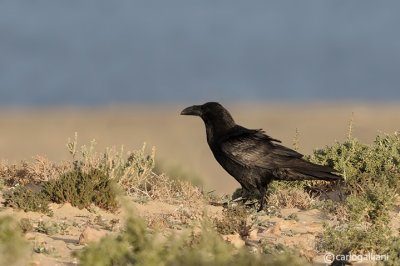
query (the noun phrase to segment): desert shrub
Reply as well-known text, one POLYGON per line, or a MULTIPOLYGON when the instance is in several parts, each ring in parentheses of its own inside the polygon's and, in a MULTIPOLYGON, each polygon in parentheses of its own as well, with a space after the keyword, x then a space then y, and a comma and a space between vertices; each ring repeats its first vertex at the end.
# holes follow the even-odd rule
POLYGON ((378 265, 391 266, 395 266, 400 265, 400 238, 396 237, 398 238, 394 238, 391 244, 386 252, 382 254, 387 254, 388 256, 387 260, 381 261, 383 262, 378 263, 378 265))
POLYGON ((68 149, 73 158, 73 163, 75 167, 79 167, 84 172, 92 171, 90 169, 97 169, 105 174, 119 185, 127 195, 132 196, 136 201, 141 202, 152 199, 159 199, 168 202, 174 202, 178 200, 195 201, 202 198, 202 194, 199 188, 195 186, 188 181, 172 178, 164 174, 159 174, 155 173, 155 147, 148 155, 146 151, 146 144, 144 144, 140 150, 125 152, 122 146, 120 150, 113 148, 107 148, 105 152, 98 154, 95 150, 96 141, 92 141, 89 146, 84 145, 78 148, 76 133, 74 140, 69 140, 67 144, 68 149))
POLYGON ((27 184, 30 179, 30 175, 28 169, 28 163, 23 161, 19 165, 17 164, 9 164, 5 161, 1 161, 0 166, 0 175, 2 179, 5 186, 10 186, 23 185, 27 184))
POLYGON ((343 201, 334 206, 337 211, 339 205, 346 214, 345 219, 338 219, 340 223, 332 226, 326 224, 321 243, 323 249, 339 254, 346 252, 383 252, 388 249, 393 240, 389 226, 390 217, 389 213, 393 208, 394 199, 399 191, 400 179, 400 138, 399 133, 377 136, 374 142, 370 145, 361 144, 357 139, 350 137, 343 143, 338 142, 331 146, 315 151, 310 160, 317 163, 328 164, 343 174, 345 181, 341 188, 346 196, 343 201))
POLYGON ((249 253, 246 249, 235 250, 235 248, 221 239, 221 237, 213 230, 211 228, 209 224, 205 223, 201 228, 201 231, 197 233, 193 233, 185 238, 175 239, 174 244, 170 244, 174 239, 168 241, 167 246, 162 246, 158 254, 166 262, 160 265, 176 265, 178 266, 191 265, 265 265, 267 259, 262 255, 257 255, 249 253))
POLYGON ((353 138, 347 140, 343 143, 336 142, 332 146, 328 146, 322 149, 315 150, 313 154, 309 157, 310 161, 315 163, 324 165, 328 165, 343 174, 344 179, 348 181, 357 176, 361 173, 365 172, 366 168, 366 164, 365 157, 368 153, 368 146, 361 143, 355 139, 353 138))
POLYGON ((345 250, 356 252, 378 252, 382 252, 386 250, 392 240, 391 233, 389 226, 389 212, 392 208, 393 200, 395 194, 391 191, 387 185, 379 185, 375 183, 367 183, 364 193, 349 195, 343 204, 348 213, 347 221, 343 221, 339 224, 335 226, 324 225, 325 228, 322 240, 322 247, 326 250, 339 254, 345 250))
POLYGON ((313 155, 309 157, 312 162, 329 165, 341 173, 346 181, 346 190, 350 193, 360 190, 365 182, 365 173, 370 178, 369 182, 377 182, 379 183, 386 182, 390 183, 392 189, 398 190, 400 183, 400 136, 397 132, 391 135, 386 134, 377 136, 372 145, 361 144, 357 139, 351 137, 342 143, 337 142, 331 146, 316 150, 313 155))
POLYGON ((64 203, 69 202, 73 206, 80 208, 88 208, 91 204, 95 204, 97 206, 106 210, 115 211, 118 207, 118 203, 116 198, 117 194, 117 191, 113 183, 106 174, 96 169, 91 170, 87 173, 83 172, 80 168, 77 168, 72 171, 66 173, 58 179, 47 181, 49 182, 44 183, 43 188, 40 194, 47 198, 52 202, 59 203, 64 203))
MULTIPOLYGON (((268 187, 267 191, 266 200, 266 205, 281 208, 297 208, 305 210, 313 207, 313 204, 315 200, 315 196, 311 193, 306 190, 310 185, 319 185, 324 182, 306 181, 273 181, 268 187)), ((258 209, 260 196, 259 192, 256 189, 255 191, 246 192, 245 198, 246 197, 247 202, 254 202, 254 204, 248 206, 255 210, 258 209)), ((236 199, 242 196, 242 189, 238 187, 233 193, 231 197, 232 199, 236 199)))
POLYGON ((52 162, 45 157, 41 156, 35 156, 31 162, 23 161, 19 163, 15 164, 9 164, 5 161, 0 161, 0 177, 3 181, 5 185, 9 187, 13 187, 19 185, 35 184, 39 184, 42 182, 57 178, 61 174, 69 169, 70 169, 70 165, 64 162, 60 163, 56 163, 52 162))
MULTIPOLYGON (((136 217, 132 216, 127 219, 125 231, 116 236, 107 236, 102 238, 100 242, 91 244, 81 252, 75 254, 80 261, 81 265, 127 265, 141 264, 142 257, 147 249, 147 251, 152 250, 150 237, 146 232, 146 228, 144 222, 136 217)), ((150 265, 156 265, 155 263, 150 265)))
POLYGON ((83 172, 88 174, 96 169, 102 172, 121 186, 126 192, 129 195, 139 194, 142 190, 140 189, 146 188, 147 179, 154 176, 153 170, 155 165, 155 151, 154 147, 150 155, 146 153, 146 145, 144 144, 142 148, 138 150, 125 152, 122 146, 119 151, 114 147, 108 148, 103 152, 96 152, 95 148, 96 144, 94 140, 88 145, 78 146, 77 133, 74 139, 68 139, 67 147, 72 156, 72 160, 66 162, 56 163, 49 161, 47 158, 39 156, 34 157, 32 162, 27 162, 23 161, 18 164, 9 164, 5 161, 0 161, 0 177, 4 184, 9 187, 13 187, 18 185, 39 184, 58 178, 63 175, 76 169, 80 169, 83 172))
POLYGON ((288 265, 301 266, 308 265, 310 264, 305 261, 305 259, 300 258, 302 257, 299 252, 280 243, 271 243, 270 240, 263 239, 260 244, 261 244, 263 254, 267 254, 270 258, 272 258, 271 264, 274 265, 288 265))
POLYGON ((96 152, 95 148, 96 144, 95 140, 92 140, 89 146, 84 145, 79 148, 78 145, 77 133, 75 133, 75 137, 73 140, 69 139, 67 145, 68 150, 72 156, 74 168, 78 168, 85 172, 93 171, 91 169, 97 169, 103 172, 118 183, 126 191, 128 195, 134 194, 133 187, 138 187, 145 186, 145 180, 152 175, 155 164, 155 149, 154 146, 151 155, 146 154, 146 145, 145 143, 141 149, 131 152, 132 151, 125 152, 122 146, 119 151, 114 147, 108 148, 102 153, 96 152))
POLYGON ((120 237, 113 237, 109 236, 104 238, 98 243, 89 245, 83 252, 78 254, 77 256, 80 262, 80 265, 96 265, 100 266, 115 265, 134 265, 130 262, 135 259, 133 258, 131 252, 131 248, 130 244, 120 237))
POLYGON ((3 216, 5 217, 0 217, 0 265, 21 265, 22 261, 27 257, 28 253, 28 244, 22 236, 22 232, 18 225, 18 223, 8 216, 3 216))
POLYGON ((184 201, 189 205, 193 203, 196 204, 203 199, 203 194, 201 190, 188 181, 176 179, 163 174, 158 175, 154 174, 146 180, 146 186, 138 188, 142 193, 148 197, 153 200, 161 200, 165 202, 172 203, 176 203, 184 201))
POLYGON ((33 211, 42 212, 51 215, 51 211, 48 207, 49 202, 62 203, 70 202, 72 206, 80 208, 87 208, 92 204, 97 206, 106 210, 115 211, 118 207, 118 203, 116 198, 117 194, 117 190, 112 181, 102 172, 95 169, 86 174, 78 168, 64 174, 58 179, 53 179, 42 183, 42 188, 38 191, 34 191, 26 186, 18 186, 5 194, 5 205, 8 206, 22 209, 25 211, 33 211))
POLYGON ((10 207, 17 208, 21 209, 25 211, 42 212, 51 215, 51 211, 48 207, 49 201, 48 197, 41 193, 36 191, 34 191, 26 186, 18 186, 8 191, 4 195, 4 205, 10 207))
POLYGON ((215 218, 214 224, 218 233, 225 235, 230 234, 234 234, 236 233, 243 237, 248 236, 251 227, 248 223, 249 212, 244 207, 239 205, 239 206, 232 207, 223 209, 221 218, 215 218))
POLYGON ((3 190, 6 184, 5 180, 4 179, 0 177, 0 191, 3 190))
POLYGON ((146 154, 146 144, 140 150, 124 153, 123 147, 119 152, 114 148, 107 148, 105 152, 99 153, 95 151, 95 140, 88 146, 84 145, 79 148, 77 144, 77 134, 74 140, 68 141, 67 146, 72 156, 72 161, 57 165, 37 156, 33 164, 26 163, 8 166, 2 162, 0 172, 8 181, 7 185, 11 186, 6 196, 6 205, 23 209, 27 211, 40 211, 46 213, 50 213, 47 206, 49 202, 63 203, 68 202, 77 207, 84 208, 94 204, 101 208, 112 211, 117 208, 116 193, 118 186, 126 194, 132 196, 135 201, 142 202, 153 199, 157 199, 172 203, 179 201, 185 201, 190 204, 203 199, 201 190, 187 181, 172 178, 163 174, 154 173, 155 150, 150 154, 146 154), (35 192, 27 187, 32 182, 42 187, 41 192, 35 192))
POLYGON ((65 222, 51 222, 39 221, 37 226, 35 229, 37 232, 42 233, 48 235, 60 234, 63 235, 67 232, 68 226, 65 222))
POLYGON ((20 218, 19 224, 18 222, 19 228, 23 231, 21 232, 26 233, 32 231, 33 231, 33 226, 30 220, 31 219, 26 218, 22 218, 21 220, 20 218))
POLYGON ((267 201, 269 205, 272 205, 279 208, 297 208, 305 210, 311 208, 315 199, 311 194, 307 193, 304 189, 296 187, 287 188, 276 190, 268 195, 267 201))
POLYGON ((115 236, 107 236, 97 243, 93 243, 83 250, 76 254, 79 260, 81 265, 156 265, 174 266, 185 265, 291 265, 305 265, 304 261, 300 260, 293 256, 277 256, 267 257, 263 255, 258 255, 252 254, 245 249, 236 250, 233 246, 225 242, 212 228, 206 221, 202 226, 201 230, 179 236, 171 236, 162 242, 154 236, 147 233, 143 222, 137 218, 131 217, 127 220, 126 230, 119 235, 115 236))

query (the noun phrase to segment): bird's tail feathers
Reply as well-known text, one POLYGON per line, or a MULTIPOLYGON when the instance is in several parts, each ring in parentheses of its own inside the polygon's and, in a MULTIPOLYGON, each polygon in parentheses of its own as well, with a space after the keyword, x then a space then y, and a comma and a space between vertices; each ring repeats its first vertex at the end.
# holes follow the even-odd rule
POLYGON ((309 177, 308 179, 314 180, 319 180, 332 181, 341 180, 342 178, 342 177, 334 173, 330 172, 325 172, 309 171, 301 174, 305 175, 309 177))
POLYGON ((307 161, 301 160, 297 160, 290 169, 286 169, 283 173, 277 175, 283 180, 317 180, 334 181, 343 179, 334 169, 328 166, 318 165, 307 161))

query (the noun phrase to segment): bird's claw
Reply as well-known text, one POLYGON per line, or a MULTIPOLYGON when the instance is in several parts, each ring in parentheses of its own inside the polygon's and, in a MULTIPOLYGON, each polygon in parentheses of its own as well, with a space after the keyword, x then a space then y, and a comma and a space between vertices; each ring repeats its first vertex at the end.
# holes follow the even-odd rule
POLYGON ((232 202, 236 202, 245 200, 245 198, 241 197, 237 197, 239 198, 236 198, 230 201, 232 202))

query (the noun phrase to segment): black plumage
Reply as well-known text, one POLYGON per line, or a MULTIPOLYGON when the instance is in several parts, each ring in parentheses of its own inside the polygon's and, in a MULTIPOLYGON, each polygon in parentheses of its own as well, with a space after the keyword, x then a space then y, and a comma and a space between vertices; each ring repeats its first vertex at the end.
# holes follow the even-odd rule
POLYGON ((223 168, 241 184, 244 193, 258 190, 261 196, 260 201, 260 210, 263 208, 267 186, 273 180, 284 180, 288 181, 301 180, 322 180, 333 181, 342 178, 335 174, 335 170, 330 167, 315 164, 302 159, 303 155, 291 149, 281 145, 279 140, 272 138, 264 133, 262 129, 248 129, 236 124, 230 114, 221 104, 214 102, 209 102, 202 105, 195 105, 182 110, 181 115, 192 115, 201 117, 205 124, 208 144, 216 159, 223 168))

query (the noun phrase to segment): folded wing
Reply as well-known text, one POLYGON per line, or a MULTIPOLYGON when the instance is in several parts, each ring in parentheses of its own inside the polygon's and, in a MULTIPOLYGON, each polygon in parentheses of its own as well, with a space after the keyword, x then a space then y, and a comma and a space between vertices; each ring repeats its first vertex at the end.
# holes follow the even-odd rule
POLYGON ((250 168, 255 167, 264 169, 273 175, 276 179, 285 180, 321 179, 324 180, 335 180, 341 177, 331 173, 335 170, 327 166, 316 165, 302 159, 303 155, 291 149, 278 144, 279 140, 274 139, 267 135, 261 130, 251 130, 239 126, 224 136, 224 139, 219 142, 221 152, 231 160, 245 167, 250 168))

